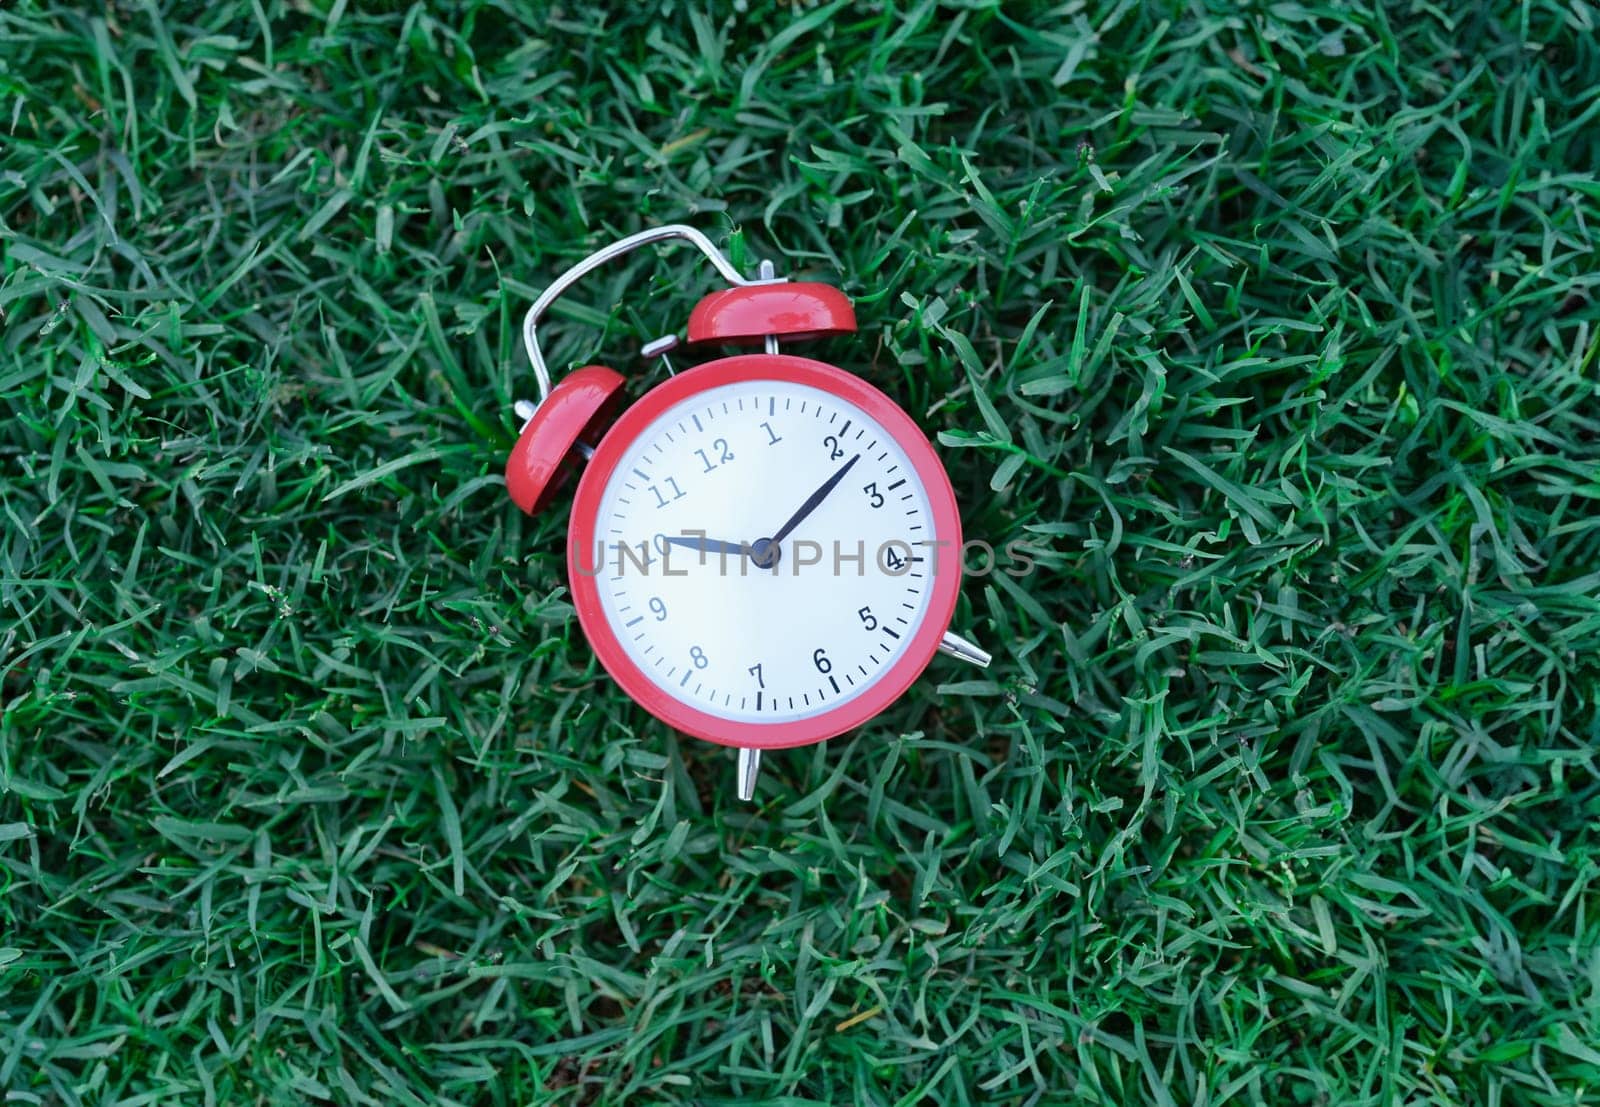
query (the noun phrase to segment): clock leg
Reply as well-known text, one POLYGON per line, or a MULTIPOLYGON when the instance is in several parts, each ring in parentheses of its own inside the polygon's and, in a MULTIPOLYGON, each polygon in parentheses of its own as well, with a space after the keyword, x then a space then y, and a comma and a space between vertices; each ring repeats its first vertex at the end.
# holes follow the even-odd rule
POLYGON ((951 632, 945 632, 938 648, 940 652, 986 669, 992 661, 991 655, 973 643, 951 632))
POLYGON ((742 801, 752 801, 760 766, 761 754, 760 749, 740 748, 738 752, 737 787, 738 798, 742 801))

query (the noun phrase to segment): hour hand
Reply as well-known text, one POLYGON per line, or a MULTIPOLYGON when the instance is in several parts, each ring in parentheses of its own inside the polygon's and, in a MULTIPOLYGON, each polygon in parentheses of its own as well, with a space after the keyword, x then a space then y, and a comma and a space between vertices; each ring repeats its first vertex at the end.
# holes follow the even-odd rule
POLYGON ((675 536, 665 538, 667 544, 700 551, 703 556, 708 553, 738 556, 745 556, 751 551, 747 543, 734 543, 698 536, 675 536))

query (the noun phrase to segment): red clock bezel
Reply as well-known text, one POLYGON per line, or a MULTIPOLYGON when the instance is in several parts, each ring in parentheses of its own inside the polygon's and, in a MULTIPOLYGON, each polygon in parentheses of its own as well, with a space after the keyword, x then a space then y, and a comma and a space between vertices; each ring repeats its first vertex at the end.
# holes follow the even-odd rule
POLYGON ((657 386, 628 408, 599 442, 583 473, 575 495, 569 528, 568 573, 579 621, 595 653, 614 680, 650 713, 683 733, 722 745, 762 749, 786 748, 820 742, 859 727, 898 699, 927 667, 950 624, 959 593, 961 534, 959 514, 950 481, 930 442, 909 416, 884 393, 855 375, 816 360, 784 354, 746 354, 724 358, 686 370, 657 386), (630 443, 665 411, 697 392, 758 379, 815 386, 854 404, 879 423, 908 456, 929 497, 938 559, 929 558, 931 590, 927 614, 900 658, 864 692, 836 708, 804 720, 760 724, 725 719, 689 706, 658 686, 631 660, 604 614, 593 564, 598 509, 606 486, 630 443), (580 551, 590 571, 578 571, 580 551))

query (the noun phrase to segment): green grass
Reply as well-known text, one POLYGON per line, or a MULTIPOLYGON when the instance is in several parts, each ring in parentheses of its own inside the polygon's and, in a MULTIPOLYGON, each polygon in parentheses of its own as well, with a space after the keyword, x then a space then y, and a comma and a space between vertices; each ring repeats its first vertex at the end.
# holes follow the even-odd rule
MULTIPOLYGON (((8 1103, 736 1104, 1582 1104, 1600 1094, 1600 288, 1600 16, 1588 3, 1330 6, 950 3, 684 5, 373 5, 324 1, 64 5, 12 0, 0 12, 0 1095, 8 1103), (532 391, 516 320, 555 272, 621 232, 692 220, 749 266, 765 255, 855 295, 863 334, 817 350, 891 392, 940 443, 972 536, 1041 548, 1033 576, 968 581, 957 625, 997 654, 986 675, 941 659, 891 712, 851 737, 768 758, 755 806, 734 802, 727 751, 674 736, 619 694, 591 655, 566 600, 562 509, 529 522, 502 493, 514 398, 532 391)), ((712 279, 680 250, 609 269, 558 311, 546 350, 558 367, 597 357, 650 384, 636 344, 678 326, 712 279)))

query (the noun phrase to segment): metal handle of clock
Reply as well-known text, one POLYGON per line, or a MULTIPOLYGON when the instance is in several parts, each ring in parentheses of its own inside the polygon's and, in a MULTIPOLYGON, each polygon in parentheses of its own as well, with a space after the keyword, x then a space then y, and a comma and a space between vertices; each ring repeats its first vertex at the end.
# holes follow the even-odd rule
POLYGON ((524 317, 523 334, 525 348, 537 382, 540 404, 548 397, 551 387, 551 377, 537 340, 537 326, 546 311, 564 294, 584 276, 603 265, 647 245, 672 240, 684 240, 695 246, 729 284, 736 286, 775 283, 783 278, 749 279, 740 274, 727 258, 702 232, 688 225, 674 224, 646 229, 618 240, 594 252, 565 271, 537 298, 524 317))

